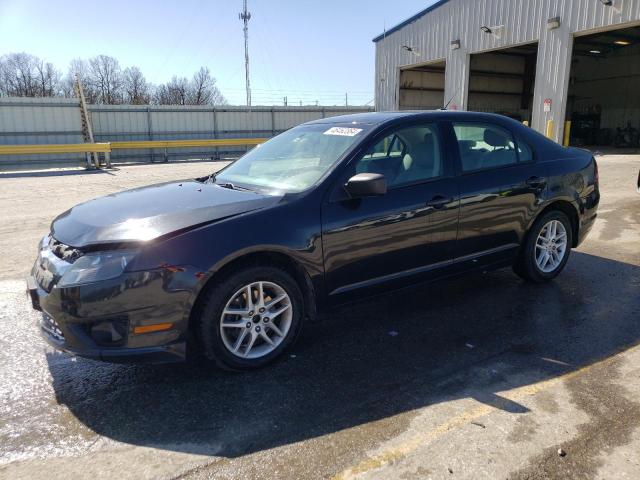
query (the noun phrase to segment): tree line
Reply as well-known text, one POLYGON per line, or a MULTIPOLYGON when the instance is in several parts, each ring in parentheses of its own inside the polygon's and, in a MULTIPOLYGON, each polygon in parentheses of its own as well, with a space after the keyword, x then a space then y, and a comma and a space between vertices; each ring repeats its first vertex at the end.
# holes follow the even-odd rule
POLYGON ((175 76, 167 83, 155 85, 147 81, 141 70, 137 66, 122 68, 116 58, 102 54, 89 59, 76 59, 71 62, 68 70, 65 75, 52 64, 28 53, 11 53, 0 57, 0 96, 31 97, 76 97, 75 84, 76 75, 80 77, 87 102, 94 104, 139 104, 178 105, 220 105, 228 103, 216 85, 216 81, 207 67, 201 67, 191 78, 175 76))

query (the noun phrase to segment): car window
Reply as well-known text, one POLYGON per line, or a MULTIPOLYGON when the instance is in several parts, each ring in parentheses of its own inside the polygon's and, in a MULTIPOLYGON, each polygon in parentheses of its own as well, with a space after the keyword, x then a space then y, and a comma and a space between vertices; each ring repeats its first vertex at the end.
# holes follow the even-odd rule
POLYGON ((308 124, 293 128, 258 146, 217 174, 216 183, 225 183, 268 192, 300 192, 310 187, 326 174, 347 150, 366 136, 368 126, 362 125, 355 127, 351 124, 308 124))
POLYGON ((485 169, 489 169, 518 163, 518 158, 512 134, 507 130, 496 125, 486 124, 476 124, 454 123, 453 127, 457 138, 460 157, 463 171, 466 172, 485 169))
POLYGON ((388 135, 379 141, 362 156, 356 163, 356 173, 379 173, 385 176, 389 188, 397 187, 438 177, 443 174, 443 163, 439 138, 436 127, 432 125, 423 125, 400 129, 388 135))
POLYGON ((382 141, 379 142, 361 158, 365 161, 377 158, 396 157, 400 157, 403 153, 406 146, 396 134, 385 137, 382 141))
POLYGON ((522 163, 530 162, 533 161, 533 152, 530 146, 526 142, 519 138, 517 138, 517 148, 519 160, 522 163))

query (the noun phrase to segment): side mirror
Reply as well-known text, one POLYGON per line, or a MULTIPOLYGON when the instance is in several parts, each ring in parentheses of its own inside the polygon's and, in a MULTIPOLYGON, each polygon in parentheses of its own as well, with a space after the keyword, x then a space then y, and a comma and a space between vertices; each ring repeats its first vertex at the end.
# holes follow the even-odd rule
POLYGON ((360 173, 350 178, 345 185, 345 189, 351 198, 360 198, 384 195, 387 191, 387 183, 384 175, 375 173, 360 173))

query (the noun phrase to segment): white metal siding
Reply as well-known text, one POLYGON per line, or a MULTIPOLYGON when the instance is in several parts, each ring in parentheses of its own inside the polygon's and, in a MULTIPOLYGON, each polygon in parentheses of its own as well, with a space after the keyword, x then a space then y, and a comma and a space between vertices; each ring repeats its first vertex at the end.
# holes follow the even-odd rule
POLYGON ((548 120, 554 120, 554 135, 557 141, 561 134, 564 120, 573 41, 573 36, 640 24, 640 0, 615 0, 613 7, 607 7, 597 0, 451 0, 398 30, 387 35, 376 43, 376 110, 394 110, 398 108, 399 68, 446 59, 445 100, 453 99, 452 104, 457 109, 467 109, 469 62, 470 54, 539 41, 534 97, 533 127, 542 132, 548 120), (479 30, 484 25, 491 27, 505 25, 504 31, 500 39, 479 30), (546 30, 547 19, 561 16, 561 27, 554 30, 546 30), (554 103, 551 112, 543 112, 543 101, 547 97, 554 103), (403 49, 403 45, 412 46, 421 53, 419 57, 403 49), (450 50, 450 42, 460 38, 461 49, 450 50))
MULTIPOLYGON (((250 111, 246 107, 228 106, 179 106, 89 105, 89 111, 91 116, 95 140, 99 142, 122 141, 265 137, 269 137, 302 123, 325 117, 371 111, 371 107, 253 107, 250 111)), ((26 98, 4 98, 0 99, 0 145, 31 144, 83 143, 80 111, 78 101, 74 99, 26 98)), ((82 161, 84 154, 65 154, 58 155, 0 156, 0 167, 4 164, 50 163, 54 161, 82 161)), ((112 154, 112 159, 152 158, 150 150, 120 150, 112 154)), ((171 155, 196 156, 216 152, 215 148, 185 149, 170 149, 171 155)), ((223 147, 224 151, 232 152, 245 151, 247 147, 223 147)), ((164 157, 164 152, 155 149, 155 157, 164 157)))

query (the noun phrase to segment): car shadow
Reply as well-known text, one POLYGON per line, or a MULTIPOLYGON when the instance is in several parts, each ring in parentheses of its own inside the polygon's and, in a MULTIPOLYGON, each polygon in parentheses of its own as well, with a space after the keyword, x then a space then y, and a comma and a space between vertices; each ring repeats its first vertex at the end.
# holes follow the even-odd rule
POLYGON ((497 392, 550 379, 610 356, 639 342, 640 267, 574 251, 566 270, 557 280, 541 286, 524 283, 507 270, 469 276, 408 289, 343 307, 324 321, 307 326, 295 348, 281 361, 262 370, 248 373, 231 373, 191 364, 156 366, 111 365, 80 359, 73 361, 55 352, 47 356, 58 403, 66 405, 79 421, 97 433, 121 442, 192 453, 233 457, 314 438, 459 398, 472 398, 516 415, 529 411, 525 406, 503 397, 497 392))

